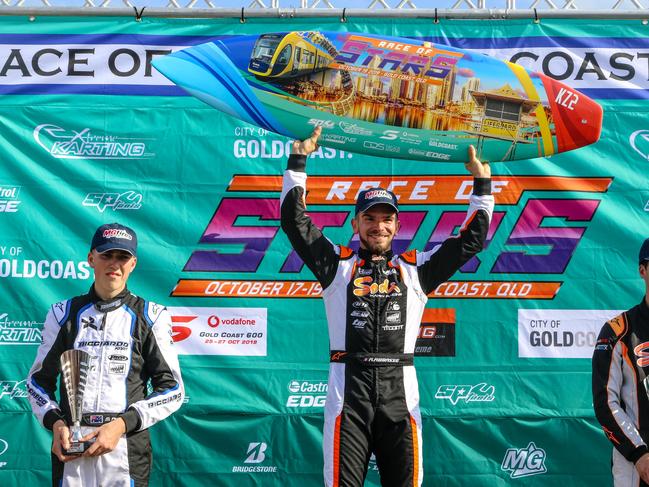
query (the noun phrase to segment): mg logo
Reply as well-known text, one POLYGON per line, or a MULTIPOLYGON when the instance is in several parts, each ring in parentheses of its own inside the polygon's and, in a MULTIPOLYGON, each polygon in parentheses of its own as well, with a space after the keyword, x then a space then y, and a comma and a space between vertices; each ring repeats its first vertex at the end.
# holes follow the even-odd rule
POLYGON ((254 464, 263 462, 265 459, 265 452, 267 449, 267 444, 263 442, 251 442, 248 447, 247 452, 248 456, 244 462, 245 463, 252 463, 254 464))
POLYGON ((518 449, 512 448, 507 450, 500 469, 506 471, 510 471, 510 479, 518 478, 545 473, 547 470, 544 464, 546 454, 544 450, 536 447, 537 446, 531 441, 526 449, 518 449))

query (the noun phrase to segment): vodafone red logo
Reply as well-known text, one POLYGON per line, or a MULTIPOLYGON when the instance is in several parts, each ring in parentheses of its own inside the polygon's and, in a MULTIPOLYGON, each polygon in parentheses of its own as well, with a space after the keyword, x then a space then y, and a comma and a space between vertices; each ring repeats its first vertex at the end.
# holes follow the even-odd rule
POLYGON ((191 329, 187 326, 183 326, 180 324, 186 324, 192 321, 198 317, 196 316, 172 316, 172 338, 174 342, 180 342, 188 338, 191 334, 191 329))
POLYGON ((218 316, 214 315, 212 315, 208 318, 207 322, 210 327, 214 328, 218 327, 221 322, 221 321, 218 316))

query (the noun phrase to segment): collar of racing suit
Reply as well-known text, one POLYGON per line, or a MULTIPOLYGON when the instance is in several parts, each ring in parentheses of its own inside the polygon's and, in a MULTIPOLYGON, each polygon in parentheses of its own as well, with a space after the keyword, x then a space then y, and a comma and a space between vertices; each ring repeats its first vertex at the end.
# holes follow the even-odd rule
MULTIPOLYGON (((372 262, 372 257, 374 256, 371 251, 368 250, 363 248, 359 248, 358 251, 358 255, 359 257, 367 262, 372 262)), ((387 251, 381 256, 385 259, 386 262, 391 260, 393 256, 393 253, 391 249, 387 251)))
POLYGON ((114 297, 108 300, 102 300, 97 294, 94 288, 94 283, 90 289, 89 293, 88 293, 96 309, 101 312, 109 312, 114 310, 122 306, 127 297, 131 294, 127 287, 124 288, 124 290, 114 297))
POLYGON ((649 322, 649 308, 647 304, 645 299, 644 296, 639 305, 639 307, 640 315, 647 321, 645 322, 649 322))

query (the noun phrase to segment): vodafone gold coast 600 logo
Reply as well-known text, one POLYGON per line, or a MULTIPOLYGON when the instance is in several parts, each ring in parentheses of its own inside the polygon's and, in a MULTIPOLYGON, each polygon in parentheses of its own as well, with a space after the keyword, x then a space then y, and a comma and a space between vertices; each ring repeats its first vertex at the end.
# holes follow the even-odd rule
POLYGON ((169 311, 172 317, 172 336, 179 354, 199 355, 267 356, 267 310, 263 308, 212 308, 190 307, 168 307, 169 311))

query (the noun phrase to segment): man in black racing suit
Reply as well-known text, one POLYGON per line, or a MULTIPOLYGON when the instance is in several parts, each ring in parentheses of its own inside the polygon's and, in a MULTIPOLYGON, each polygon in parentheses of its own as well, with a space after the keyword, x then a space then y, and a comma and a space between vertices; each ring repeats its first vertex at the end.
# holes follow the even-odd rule
POLYGON ((26 382, 32 409, 43 426, 53 432, 52 449, 52 482, 53 486, 106 487, 129 486, 142 487, 147 485, 151 467, 151 447, 147 428, 170 415, 183 404, 184 394, 179 365, 171 336, 171 318, 165 307, 145 300, 129 292, 126 283, 136 264, 137 237, 132 229, 116 223, 100 226, 95 233, 87 259, 94 272, 95 280, 88 294, 62 301, 51 306, 44 324, 42 341, 26 382), (59 381, 59 401, 56 396, 57 381, 61 373, 59 362, 61 354, 68 349, 82 349, 92 357, 82 404, 82 441, 94 441, 82 456, 69 455, 71 415, 63 380, 59 381), (152 393, 146 390, 150 382, 152 393))
POLYGON ((592 372, 593 402, 596 416, 608 438, 614 446, 612 454, 612 470, 615 487, 649 486, 649 398, 649 239, 645 239, 639 253, 639 273, 645 284, 645 296, 639 304, 609 321, 602 327, 593 353, 592 372))
POLYGON ((330 338, 330 360, 329 385, 325 408, 324 443, 324 476, 327 487, 362 486, 371 454, 375 454, 383 487, 420 486, 423 480, 421 423, 418 387, 413 361, 415 344, 428 294, 483 248, 493 209, 489 166, 480 162, 471 146, 466 167, 475 178, 467 216, 458 236, 452 237, 428 252, 409 251, 401 255, 392 255, 391 243, 399 229, 398 204, 394 194, 382 188, 372 188, 359 193, 352 225, 354 232, 359 234, 360 246, 358 252, 330 242, 314 224, 306 213, 306 157, 316 148, 321 129, 317 128, 309 139, 294 142, 284 177, 281 201, 281 224, 295 250, 322 285, 330 338))

